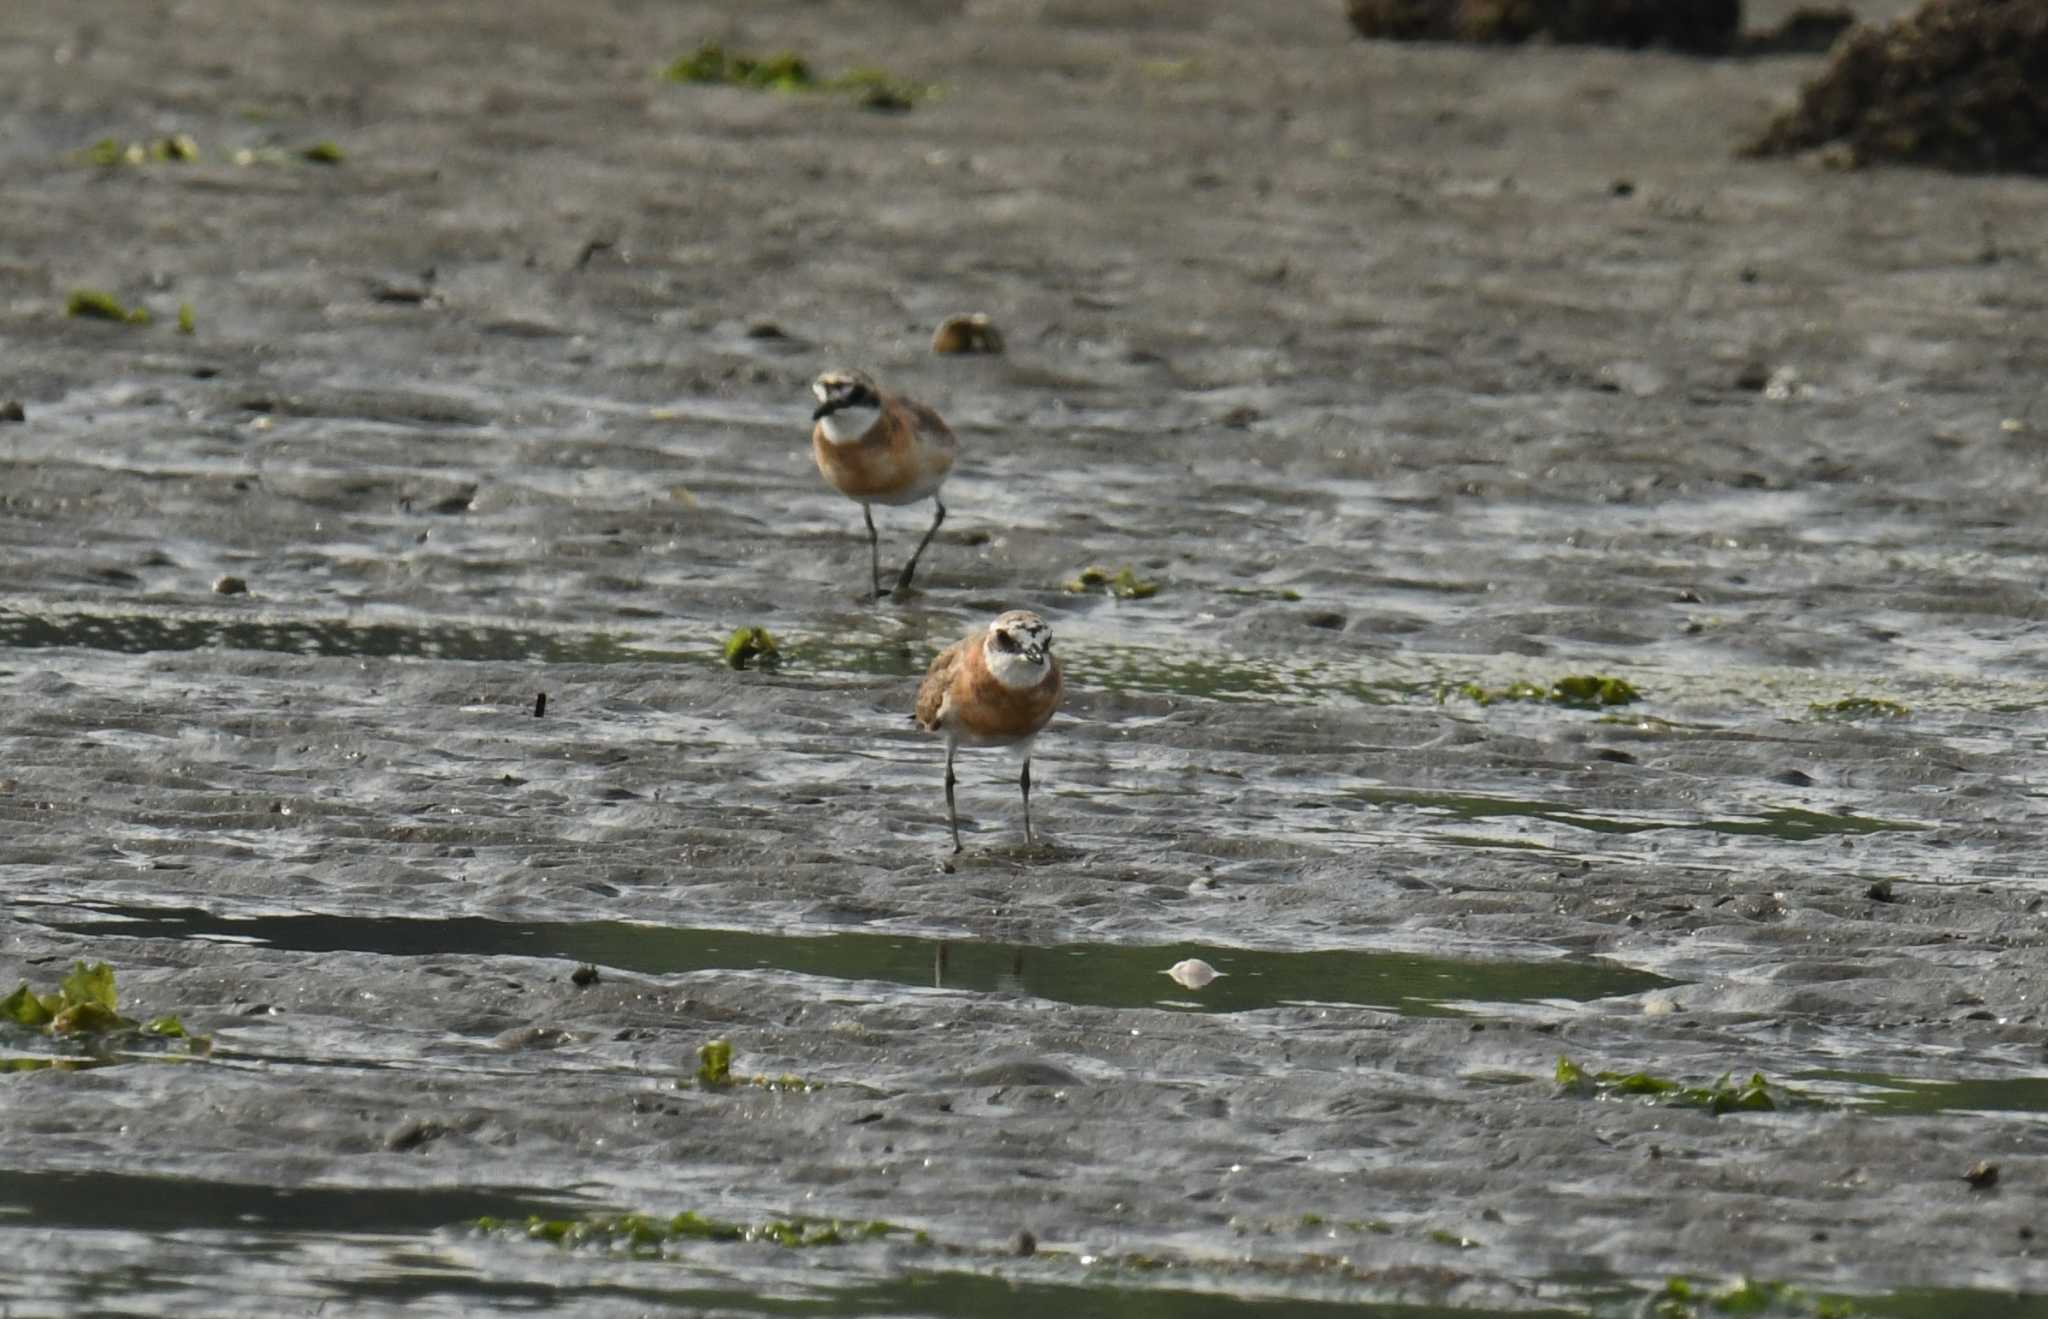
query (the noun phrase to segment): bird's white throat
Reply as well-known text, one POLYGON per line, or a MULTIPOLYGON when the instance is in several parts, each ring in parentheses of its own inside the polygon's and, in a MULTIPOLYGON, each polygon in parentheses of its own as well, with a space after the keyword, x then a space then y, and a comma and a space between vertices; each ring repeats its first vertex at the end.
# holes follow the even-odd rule
POLYGON ((841 408, 827 414, 822 420, 822 429, 827 440, 835 444, 845 444, 859 440, 880 418, 880 409, 872 406, 855 405, 841 408))
POLYGON ((1034 663, 1019 652, 1001 650, 985 643, 984 654, 989 672, 1003 686, 1013 689, 1028 689, 1036 687, 1046 679, 1050 659, 1042 658, 1034 663))

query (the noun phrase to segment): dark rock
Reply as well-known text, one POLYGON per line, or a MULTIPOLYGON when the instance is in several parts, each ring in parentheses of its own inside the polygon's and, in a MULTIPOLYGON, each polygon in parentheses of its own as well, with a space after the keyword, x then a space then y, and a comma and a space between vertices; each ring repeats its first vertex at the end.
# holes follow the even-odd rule
POLYGON ((1844 32, 1855 26, 1856 16, 1852 10, 1838 6, 1803 6, 1794 10, 1776 27, 1743 35, 1740 52, 1747 55, 1784 54, 1825 54, 1844 32))
POLYGON ((1839 42, 1822 74, 1803 89, 1798 106, 1779 117, 1742 151, 1751 156, 1780 156, 1840 142, 1855 165, 1889 162, 1931 165, 1958 171, 2048 173, 2048 7, 2037 0, 1928 0, 1915 12, 1891 24, 1855 29, 1839 42))
POLYGON ((1348 0, 1347 11, 1352 25, 1363 37, 1402 40, 1447 40, 1486 43, 1516 43, 1539 39, 1565 43, 1616 45, 1633 48, 1661 45, 1698 53, 1721 53, 1733 48, 1740 31, 1740 0, 1348 0))

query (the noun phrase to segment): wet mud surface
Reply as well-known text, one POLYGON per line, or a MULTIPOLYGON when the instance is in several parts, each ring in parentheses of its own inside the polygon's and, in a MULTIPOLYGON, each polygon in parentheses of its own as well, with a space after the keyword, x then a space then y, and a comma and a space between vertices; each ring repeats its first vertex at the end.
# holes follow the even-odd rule
MULTIPOLYGON (((0 977, 49 986, 79 957, 115 966, 126 1009, 214 1034, 209 1060, 92 1052, 9 1030, 0 1232, 40 1262, 0 1283, 10 1313, 563 1312, 1281 1314, 1362 1301, 1391 1314, 1634 1311, 1672 1275, 1773 1279, 1893 1315, 2025 1313, 2048 1163, 2042 856, 2045 193, 2041 183, 1732 159, 1818 62, 1361 44, 1335 4, 763 4, 737 18, 694 6, 29 5, 0 49, 0 389, 26 416, 0 426, 0 977), (821 486, 805 447, 810 376, 852 364, 943 409, 966 446, 914 599, 868 604, 858 510, 821 486), (962 754, 963 857, 947 856, 940 751, 907 718, 918 676, 939 648, 1006 607, 1035 608, 1056 628, 1071 693, 1033 762, 1041 847, 1023 847, 1011 762, 962 754), (941 86, 912 112, 658 79, 659 66, 708 39, 941 86), (633 1254, 472 1226, 630 1211, 755 1226, 795 1217, 895 1225, 830 1245, 682 1238, 633 1254), (1778 1110, 1723 1113, 1559 1086, 1558 1058, 1700 1086, 1764 1073, 1778 1110), (1583 672, 1625 678, 1643 700, 1594 710, 1462 694, 1583 672), (972 310, 994 317, 1006 355, 934 357, 931 328, 972 310), (96 167, 78 149, 181 133, 200 159, 96 167), (741 624, 777 634, 780 669, 730 671, 720 648, 741 624), (151 310, 149 326, 65 318, 82 286, 151 310), (1142 601, 1061 589, 1091 564, 1158 582, 1142 601), (698 1086, 699 1046, 723 1037, 739 1084, 698 1086), (1199 991, 1162 974, 1192 956, 1226 973, 1199 991)), ((922 509, 883 512, 885 565, 922 531, 922 509)))

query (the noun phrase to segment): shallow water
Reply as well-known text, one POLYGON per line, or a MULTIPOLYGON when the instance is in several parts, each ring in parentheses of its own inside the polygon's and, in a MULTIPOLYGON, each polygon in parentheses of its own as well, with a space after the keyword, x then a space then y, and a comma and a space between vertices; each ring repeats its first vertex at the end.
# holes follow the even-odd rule
POLYGON ((1410 955, 1337 952, 1291 953, 1185 944, 1161 947, 1105 945, 1030 946, 857 934, 784 936, 730 930, 693 930, 608 922, 537 924, 463 918, 424 920, 301 914, 220 918, 200 908, 86 908, 73 913, 16 911, 17 917, 78 936, 236 941, 307 953, 342 951, 412 957, 448 954, 550 958, 664 976, 708 970, 777 971, 836 980, 875 980, 958 992, 1022 994, 1052 1002, 1123 1008, 1158 1006, 1201 1012, 1236 1012, 1294 1004, 1343 1003, 1423 1015, 1444 1015, 1447 1001, 1508 1002, 1536 999, 1583 999, 1640 992, 1672 983, 1656 976, 1592 962, 1482 963, 1410 955), (1194 991, 1159 982, 1168 967, 1190 957, 1205 960, 1226 979, 1194 991))

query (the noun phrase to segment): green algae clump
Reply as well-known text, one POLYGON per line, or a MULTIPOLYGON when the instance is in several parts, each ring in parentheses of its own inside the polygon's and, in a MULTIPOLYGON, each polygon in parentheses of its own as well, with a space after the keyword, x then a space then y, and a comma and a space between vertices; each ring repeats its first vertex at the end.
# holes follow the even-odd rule
POLYGON ((732 1084, 731 1065, 733 1054, 731 1042, 725 1039, 715 1039, 699 1047, 698 1053, 700 1064, 696 1074, 699 1083, 708 1087, 723 1087, 732 1084))
POLYGON ((1732 1080, 1733 1073, 1725 1073, 1709 1085, 1689 1085, 1645 1072, 1601 1071, 1593 1074, 1563 1055, 1559 1057, 1553 1076, 1563 1093, 1588 1098, 1637 1098, 1669 1106, 1703 1109, 1715 1117, 1734 1112, 1777 1111, 1780 1099, 1793 1102, 1805 1098, 1783 1086, 1775 1094, 1761 1072, 1754 1073, 1745 1083, 1732 1080))
POLYGON ((1113 573, 1102 566, 1094 565, 1083 570, 1074 578, 1062 584, 1063 591, 1079 594, 1100 591, 1119 599, 1145 599, 1157 594, 1160 585, 1155 581, 1139 578, 1132 567, 1126 566, 1113 573))
POLYGON ((1736 1314, 1767 1314, 1785 1316, 1809 1316, 1813 1319, 1850 1319, 1860 1312, 1847 1302, 1828 1298, 1815 1298, 1785 1283, 1754 1280, 1746 1276, 1717 1290, 1683 1276, 1673 1276, 1653 1298, 1651 1307, 1644 1312, 1658 1319, 1702 1319, 1706 1316, 1736 1314))
POLYGON ((805 60, 791 52, 762 57, 726 51, 720 43, 707 42, 668 66, 664 75, 669 81, 739 86, 758 90, 799 91, 816 87, 819 81, 805 60))
POLYGON ((1465 683, 1452 690, 1482 706, 1508 701, 1556 704, 1579 709, 1596 709, 1633 703, 1641 699, 1640 691, 1626 680, 1608 675, 1580 674, 1563 677, 1548 685, 1526 681, 1517 681, 1502 687, 1488 688, 1478 683, 1465 683))
POLYGON ((758 626, 743 626, 734 630, 725 643, 724 652, 725 661, 732 669, 743 670, 758 659, 761 668, 771 667, 780 662, 779 642, 766 629, 758 626))
POLYGON ((122 1036, 148 1036, 179 1043, 186 1054, 197 1056, 211 1051, 211 1037, 190 1035, 177 1017, 160 1017, 144 1025, 120 1014, 115 973, 108 963, 76 961, 71 972, 60 981, 54 994, 39 994, 24 981, 0 1002, 0 1023, 9 1023, 48 1035, 92 1040, 99 1043, 118 1042, 122 1036))
POLYGON ((66 315, 74 318, 103 320, 118 323, 141 325, 149 324, 152 318, 147 309, 141 307, 129 308, 111 294, 98 289, 78 288, 69 293, 66 304, 66 315))
POLYGON ((876 111, 901 112, 910 110, 933 94, 932 87, 902 79, 874 67, 858 67, 830 80, 820 78, 808 61, 790 50, 766 56, 730 51, 717 42, 706 42, 669 64, 661 75, 669 81, 703 85, 719 85, 786 93, 824 92, 849 94, 860 107, 876 111))
POLYGON ((751 1224, 712 1219, 693 1211, 684 1211, 666 1219, 639 1213, 594 1216, 575 1220, 530 1217, 521 1224, 487 1216, 474 1221, 477 1230, 490 1233, 513 1232, 567 1248, 595 1247, 643 1257, 659 1255, 666 1244, 677 1241, 766 1242, 792 1249, 836 1246, 903 1233, 907 1230, 886 1220, 853 1221, 803 1218, 770 1219, 751 1224))
POLYGON ((1845 719, 1878 718, 1907 718, 1912 713, 1906 705, 1886 699, 1865 697, 1847 697, 1833 702, 1815 702, 1808 707, 1814 715, 1825 718, 1845 719))

